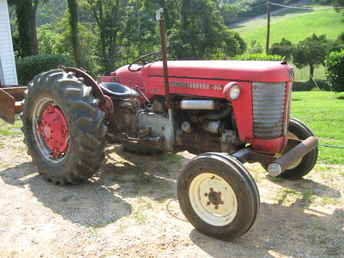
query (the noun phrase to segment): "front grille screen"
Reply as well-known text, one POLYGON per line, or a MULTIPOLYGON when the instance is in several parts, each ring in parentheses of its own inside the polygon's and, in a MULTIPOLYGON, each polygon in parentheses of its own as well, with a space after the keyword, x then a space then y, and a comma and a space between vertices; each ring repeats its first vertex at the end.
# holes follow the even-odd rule
POLYGON ((284 125, 285 118, 284 120, 286 97, 286 83, 268 83, 255 82, 253 85, 253 120, 254 118, 253 126, 254 136, 258 138, 266 139, 275 138, 279 137, 283 135, 284 125))

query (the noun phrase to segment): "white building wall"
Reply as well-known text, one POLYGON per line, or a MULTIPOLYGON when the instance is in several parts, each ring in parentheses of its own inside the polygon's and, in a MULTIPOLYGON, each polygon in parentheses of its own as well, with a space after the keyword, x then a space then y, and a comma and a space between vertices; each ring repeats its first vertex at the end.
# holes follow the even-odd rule
POLYGON ((0 57, 1 61, 0 63, 2 72, 0 72, 0 76, 1 76, 0 80, 1 84, 8 85, 18 85, 14 53, 10 25, 9 16, 7 0, 0 0, 0 57))

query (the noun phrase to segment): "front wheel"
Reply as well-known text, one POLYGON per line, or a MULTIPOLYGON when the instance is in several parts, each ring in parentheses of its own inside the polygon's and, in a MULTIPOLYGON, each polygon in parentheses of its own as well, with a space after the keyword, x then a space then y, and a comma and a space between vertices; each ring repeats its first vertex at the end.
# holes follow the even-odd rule
POLYGON ((178 198, 182 212, 194 227, 202 233, 221 239, 229 240, 239 237, 248 231, 254 223, 259 209, 260 202, 258 189, 253 179, 241 163, 231 156, 217 153, 207 153, 196 157, 184 168, 178 180, 178 198))
MULTIPOLYGON (((280 175, 280 177, 288 179, 297 179, 301 178, 307 174, 312 170, 316 163, 318 155, 318 148, 315 148, 310 152, 300 159, 294 164, 280 175)), ((288 138, 291 139, 303 140, 309 137, 314 135, 310 129, 304 124, 300 121, 296 119, 290 119, 288 129, 288 138)))

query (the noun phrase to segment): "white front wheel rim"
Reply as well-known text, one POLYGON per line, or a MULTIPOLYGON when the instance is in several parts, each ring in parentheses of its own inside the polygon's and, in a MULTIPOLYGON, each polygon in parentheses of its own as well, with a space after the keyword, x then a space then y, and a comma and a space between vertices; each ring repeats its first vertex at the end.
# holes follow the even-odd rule
POLYGON ((205 222, 214 226, 225 226, 232 222, 235 218, 238 212, 238 202, 235 194, 230 184, 221 177, 213 173, 209 172, 207 173, 203 173, 193 178, 189 188, 189 197, 191 205, 195 213, 205 222))

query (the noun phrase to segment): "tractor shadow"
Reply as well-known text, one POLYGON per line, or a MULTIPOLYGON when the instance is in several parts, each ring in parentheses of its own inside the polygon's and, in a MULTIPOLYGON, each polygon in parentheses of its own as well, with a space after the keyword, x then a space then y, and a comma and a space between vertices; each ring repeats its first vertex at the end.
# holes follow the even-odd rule
POLYGON ((87 182, 83 184, 75 186, 64 186, 66 187, 57 186, 48 182, 38 175, 36 168, 30 161, 11 168, 0 171, 0 175, 3 181, 7 184, 19 187, 25 189, 30 189, 34 197, 46 207, 50 209, 55 213, 60 215, 65 219, 77 224, 88 227, 101 227, 114 222, 123 217, 130 215, 132 211, 131 205, 116 195, 105 186, 98 183, 87 182))
POLYGON ((287 207, 276 204, 261 203, 260 212, 255 223, 249 232, 242 237, 229 242, 214 239, 204 235, 193 229, 190 234, 190 238, 192 242, 209 255, 216 258, 235 257, 343 257, 344 249, 342 244, 344 241, 344 233, 342 227, 344 219, 344 211, 341 209, 336 209, 332 215, 319 212, 314 212, 300 208, 287 207))
POLYGON ((188 163, 188 159, 177 154, 157 154, 147 155, 132 153, 124 151, 120 145, 111 145, 106 149, 105 154, 106 156, 105 163, 99 173, 99 183, 108 187, 118 186, 116 190, 117 193, 126 198, 131 198, 140 196, 144 196, 157 201, 162 202, 169 199, 176 199, 176 185, 177 175, 184 163, 188 163))

